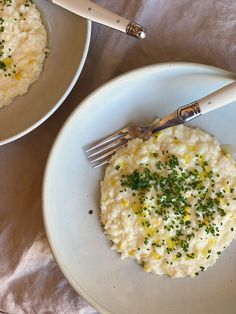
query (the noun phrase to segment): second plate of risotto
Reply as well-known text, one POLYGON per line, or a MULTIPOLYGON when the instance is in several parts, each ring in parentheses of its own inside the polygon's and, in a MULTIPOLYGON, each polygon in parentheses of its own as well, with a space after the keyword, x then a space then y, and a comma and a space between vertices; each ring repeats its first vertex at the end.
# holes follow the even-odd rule
POLYGON ((45 0, 37 1, 21 0, 7 1, 0 1, 0 145, 4 145, 21 137, 33 130, 42 123, 59 107, 69 94, 76 82, 82 70, 88 51, 90 39, 91 23, 45 0))
POLYGON ((102 313, 211 313, 233 313, 235 306, 236 273, 235 262, 236 245, 234 240, 236 227, 236 163, 232 157, 222 151, 221 144, 236 144, 235 103, 196 119, 193 123, 163 130, 144 143, 140 138, 129 142, 128 147, 120 149, 112 158, 108 166, 98 169, 92 169, 83 152, 83 147, 133 122, 150 123, 154 118, 163 116, 235 80, 234 76, 228 72, 212 67, 195 64, 176 63, 150 66, 129 73, 113 80, 90 95, 72 114, 58 136, 49 158, 44 181, 44 217, 48 238, 55 257, 62 271, 77 292, 102 313))

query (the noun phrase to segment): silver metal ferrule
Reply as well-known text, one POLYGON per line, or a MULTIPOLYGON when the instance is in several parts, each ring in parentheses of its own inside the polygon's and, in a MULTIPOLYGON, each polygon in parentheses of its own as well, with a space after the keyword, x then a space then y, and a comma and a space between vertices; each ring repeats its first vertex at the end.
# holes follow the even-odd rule
POLYGON ((147 33, 145 28, 138 24, 133 22, 131 22, 127 25, 126 29, 126 33, 131 36, 139 39, 144 39, 146 37, 146 33, 147 33))
POLYGON ((179 109, 167 115, 156 123, 153 124, 149 129, 147 133, 147 138, 161 130, 174 126, 188 122, 192 120, 201 115, 201 111, 199 106, 197 102, 193 102, 193 103, 180 107, 179 109))
POLYGON ((188 122, 196 118, 202 114, 198 102, 193 102, 193 103, 180 107, 177 111, 177 115, 180 120, 184 123, 188 122))

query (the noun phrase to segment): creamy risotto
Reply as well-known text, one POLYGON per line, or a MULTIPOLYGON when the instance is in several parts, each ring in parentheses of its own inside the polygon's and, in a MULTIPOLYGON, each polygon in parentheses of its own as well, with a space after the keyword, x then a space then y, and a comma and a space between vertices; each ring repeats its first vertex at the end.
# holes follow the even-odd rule
POLYGON ((39 11, 36 8, 32 1, 26 0, 2 0, 0 3, 0 107, 7 105, 12 102, 14 98, 27 92, 29 85, 38 79, 41 72, 46 50, 45 50, 47 39, 46 31, 42 23, 39 11))
POLYGON ((178 126, 160 132, 154 137, 147 141, 137 139, 130 141, 127 148, 120 149, 112 158, 106 170, 104 179, 101 183, 101 222, 108 237, 113 242, 112 249, 121 253, 121 259, 131 257, 144 266, 145 271, 161 275, 166 274, 175 278, 189 276, 194 277, 215 263, 217 259, 235 237, 236 205, 236 165, 230 155, 225 155, 222 151, 219 144, 215 138, 198 129, 189 128, 184 126, 178 126))

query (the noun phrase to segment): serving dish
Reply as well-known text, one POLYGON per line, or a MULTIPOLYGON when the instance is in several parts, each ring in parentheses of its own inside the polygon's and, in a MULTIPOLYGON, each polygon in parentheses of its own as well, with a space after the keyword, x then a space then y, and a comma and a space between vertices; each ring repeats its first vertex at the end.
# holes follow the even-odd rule
POLYGON ((28 133, 34 129, 47 119, 63 102, 66 98, 75 84, 82 70, 87 54, 90 40, 91 22, 85 20, 45 0, 35 2, 42 15, 43 21, 47 29, 48 35, 48 46, 51 52, 45 62, 43 71, 38 81, 31 85, 27 94, 18 97, 9 105, 0 109, 0 145, 8 143, 28 133))
MULTIPOLYGON (((194 278, 176 279, 144 273, 141 267, 132 260, 121 261, 119 255, 110 249, 111 244, 106 238, 100 225, 99 216, 99 202, 100 194, 99 181, 103 178, 104 169, 92 169, 85 157, 82 147, 132 122, 148 123, 156 116, 161 117, 182 105, 193 101, 235 80, 235 76, 228 72, 209 66, 187 63, 168 63, 150 66, 130 72, 111 81, 94 92, 78 106, 68 119, 59 134, 52 149, 45 172, 43 192, 44 222, 49 242, 58 265, 75 290, 101 313, 163 313, 167 314, 228 313, 234 313, 236 304, 235 298, 236 280, 236 243, 231 244, 213 267, 194 278)), ((198 127, 209 133, 214 134, 221 143, 232 144, 236 142, 236 107, 234 103, 198 118, 189 125, 198 127)))

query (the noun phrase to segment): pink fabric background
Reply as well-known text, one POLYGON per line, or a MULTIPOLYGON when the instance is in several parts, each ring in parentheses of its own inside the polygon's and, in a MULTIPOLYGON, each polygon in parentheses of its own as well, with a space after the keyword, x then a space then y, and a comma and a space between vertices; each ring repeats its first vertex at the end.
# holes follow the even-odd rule
POLYGON ((61 273, 52 256, 45 235, 42 218, 41 190, 44 168, 51 146, 58 131, 70 113, 86 95, 106 81, 118 75, 134 68, 149 64, 167 61, 188 61, 209 64, 233 71, 236 71, 236 4, 235 0, 118 0, 99 0, 95 1, 103 5, 119 14, 145 25, 148 31, 147 40, 139 41, 102 26, 93 24, 91 45, 87 61, 82 74, 73 91, 58 111, 45 123, 30 134, 21 139, 0 148, 0 252, 0 310, 13 314, 28 313, 69 313, 90 314, 97 312, 75 293, 61 273))

